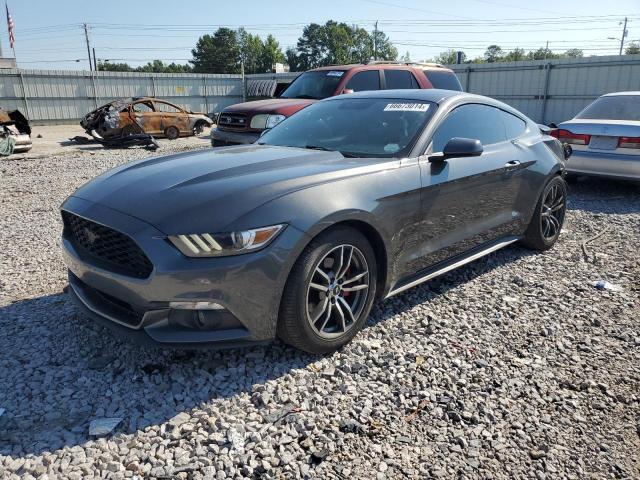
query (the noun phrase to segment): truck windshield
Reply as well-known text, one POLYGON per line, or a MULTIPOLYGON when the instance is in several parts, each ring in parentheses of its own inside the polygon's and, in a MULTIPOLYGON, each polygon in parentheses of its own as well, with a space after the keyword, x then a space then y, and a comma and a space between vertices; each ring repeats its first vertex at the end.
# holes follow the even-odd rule
POLYGON ((402 158, 408 155, 421 131, 436 110, 436 104, 429 102, 413 100, 374 98, 347 98, 350 96, 341 96, 334 99, 319 102, 300 111, 276 126, 261 137, 257 143, 269 145, 286 146, 319 150, 338 151, 348 157, 365 157, 402 158))
POLYGON ((285 91, 281 94, 280 98, 317 99, 323 99, 333 95, 345 72, 344 70, 325 70, 321 71, 314 71, 306 72, 295 79, 285 91))

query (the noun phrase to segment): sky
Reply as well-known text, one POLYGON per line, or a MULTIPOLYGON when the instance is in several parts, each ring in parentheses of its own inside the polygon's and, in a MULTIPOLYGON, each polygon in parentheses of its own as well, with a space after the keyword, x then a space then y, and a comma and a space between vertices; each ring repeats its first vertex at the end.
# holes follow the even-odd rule
MULTIPOLYGON (((154 59, 186 63, 191 57, 191 49, 202 34, 214 32, 219 26, 242 27, 265 38, 271 32, 285 49, 294 46, 305 25, 312 22, 323 23, 330 19, 357 25, 372 32, 375 22, 389 36, 401 55, 408 51, 413 61, 427 60, 450 48, 465 51, 468 57, 481 56, 488 45, 498 44, 506 51, 517 47, 532 50, 545 46, 548 40, 551 50, 562 52, 570 48, 581 48, 586 55, 618 54, 624 16, 629 17, 627 41, 640 40, 640 0, 617 0, 606 2, 599 0, 537 0, 533 1, 451 0, 444 2, 409 0, 335 0, 309 1, 264 0, 185 2, 158 0, 112 0, 105 2, 70 0, 6 0, 15 24, 15 45, 18 67, 25 68, 83 70, 88 68, 87 51, 82 24, 87 24, 90 42, 98 59, 140 65, 154 59)), ((0 20, 0 43, 5 57, 13 56, 9 47, 6 22, 4 14, 0 20)))

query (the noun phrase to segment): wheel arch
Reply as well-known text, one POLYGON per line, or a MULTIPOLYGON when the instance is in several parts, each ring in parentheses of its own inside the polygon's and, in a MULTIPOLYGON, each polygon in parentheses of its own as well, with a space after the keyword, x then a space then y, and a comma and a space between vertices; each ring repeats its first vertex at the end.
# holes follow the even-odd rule
MULTIPOLYGON (((378 270, 376 290, 376 297, 383 297, 385 292, 388 287, 387 283, 388 273, 388 253, 385 241, 382 232, 370 222, 362 218, 341 218, 331 222, 323 222, 315 226, 312 230, 307 232, 305 244, 299 250, 300 254, 316 237, 332 229, 340 227, 350 227, 364 235, 374 251, 378 270)), ((292 272, 288 271, 288 275, 292 272)))

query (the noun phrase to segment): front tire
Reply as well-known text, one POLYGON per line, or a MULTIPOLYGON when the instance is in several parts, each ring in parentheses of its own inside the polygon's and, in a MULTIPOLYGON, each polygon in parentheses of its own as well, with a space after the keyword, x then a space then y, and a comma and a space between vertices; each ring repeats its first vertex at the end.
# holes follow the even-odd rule
POLYGON ((563 178, 559 176, 555 176, 546 185, 536 205, 534 214, 528 227, 525 233, 525 238, 520 242, 525 246, 532 249, 542 251, 550 249, 556 242, 559 236, 564 222, 566 211, 567 186, 563 178))
POLYGON ((299 349, 312 353, 326 353, 334 351, 349 342, 363 326, 370 312, 375 296, 377 277, 377 263, 372 247, 364 236, 357 230, 347 227, 337 227, 322 233, 307 246, 296 262, 285 285, 279 315, 277 333, 282 341, 299 349))

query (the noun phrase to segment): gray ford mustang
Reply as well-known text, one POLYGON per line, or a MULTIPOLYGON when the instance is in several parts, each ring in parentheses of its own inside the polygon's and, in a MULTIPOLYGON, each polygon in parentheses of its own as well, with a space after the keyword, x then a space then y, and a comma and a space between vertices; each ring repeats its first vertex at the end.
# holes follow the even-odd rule
POLYGON ((256 144, 183 153, 133 162, 111 170, 81 187, 62 204, 64 258, 69 270, 70 295, 91 318, 129 337, 157 345, 225 347, 272 340, 276 337, 308 352, 329 352, 347 343, 362 327, 376 298, 384 299, 517 241, 538 251, 550 248, 560 235, 565 213, 564 153, 559 141, 541 132, 539 126, 509 106, 489 98, 445 90, 390 90, 344 95, 321 101, 299 112, 263 135, 256 144))

